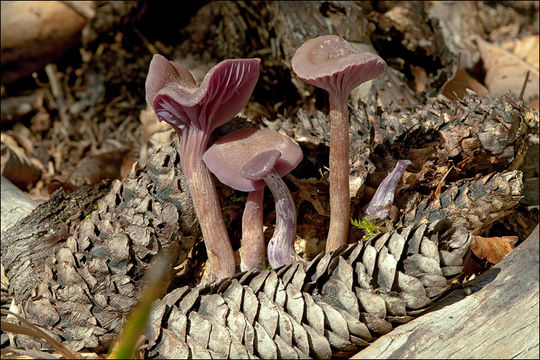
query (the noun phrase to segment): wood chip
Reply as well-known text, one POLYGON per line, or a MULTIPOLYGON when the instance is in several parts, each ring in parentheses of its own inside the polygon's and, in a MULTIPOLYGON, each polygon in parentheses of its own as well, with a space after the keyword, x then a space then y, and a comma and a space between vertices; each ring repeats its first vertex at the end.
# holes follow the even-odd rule
POLYGON ((309 294, 303 292, 303 295, 306 307, 306 319, 308 324, 316 331, 320 334, 324 334, 324 312, 320 307, 313 299, 309 294))
POLYGON ((259 303, 257 297, 249 287, 244 287, 244 294, 242 306, 242 311, 246 317, 249 323, 253 324, 257 316, 259 309, 259 303))
POLYGON ((352 289, 353 283, 353 275, 354 271, 352 267, 343 257, 339 257, 337 264, 335 268, 330 275, 330 279, 336 279, 342 281, 348 289, 352 289))
POLYGON ((361 313, 360 317, 361 321, 367 325, 368 329, 378 335, 383 335, 391 331, 393 327, 390 323, 378 317, 368 313, 361 313))
POLYGON ((167 359, 185 359, 189 357, 190 353, 189 347, 184 338, 179 338, 172 332, 166 329, 162 329, 162 337, 159 345, 157 350, 159 357, 167 359))
POLYGON ((443 275, 442 271, 437 260, 430 258, 424 256, 419 254, 413 254, 403 261, 405 272, 410 275, 415 276, 421 274, 427 273, 434 274, 438 274, 443 275))

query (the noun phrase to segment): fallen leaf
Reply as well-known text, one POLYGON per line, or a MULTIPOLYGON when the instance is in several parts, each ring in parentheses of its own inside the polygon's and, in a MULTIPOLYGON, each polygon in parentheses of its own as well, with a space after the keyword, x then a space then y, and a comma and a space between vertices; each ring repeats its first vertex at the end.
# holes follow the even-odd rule
POLYGON ((480 259, 484 259, 492 264, 496 264, 502 260, 505 256, 515 248, 515 243, 519 240, 517 236, 488 237, 477 236, 473 236, 470 244, 470 248, 474 255, 480 259))
POLYGON ((524 86, 523 98, 526 104, 531 104, 539 98, 539 73, 538 69, 522 60, 517 56, 496 45, 488 43, 478 36, 473 36, 472 39, 477 43, 486 73, 484 82, 492 96, 500 96, 511 90, 517 95, 520 95, 524 86), (524 83, 527 76, 529 72, 526 85, 524 83))
POLYGON ((472 278, 476 275, 480 274, 486 270, 483 266, 473 259, 473 258, 474 257, 469 254, 464 260, 462 268, 462 272, 467 275, 468 275, 467 280, 472 280, 472 278))
POLYGON ((10 135, 2 133, 1 136, 1 174, 20 188, 24 189, 33 184, 39 179, 44 169, 43 165, 36 159, 30 156, 27 149, 28 145, 17 140, 15 134, 10 135))
POLYGON ((468 74, 466 70, 462 67, 458 65, 457 69, 453 77, 446 81, 442 88, 442 94, 451 100, 462 99, 467 95, 467 89, 474 91, 479 97, 484 96, 489 94, 488 89, 475 79, 468 74))
POLYGON ((122 178, 122 172, 125 174, 130 172, 127 168, 131 169, 132 161, 131 157, 126 158, 128 149, 116 149, 112 150, 90 155, 81 160, 75 169, 67 176, 60 176, 53 180, 48 190, 49 194, 61 187, 68 193, 78 190, 85 185, 92 186, 105 179, 118 179, 122 178))
MULTIPOLYGON (((120 172, 121 179, 127 177, 130 173, 134 164, 136 164, 136 162, 134 158, 128 153, 123 157, 120 172)), ((138 169, 138 163, 135 168, 138 169)))
POLYGON ((540 69, 540 46, 539 42, 540 36, 538 35, 530 35, 522 38, 504 42, 502 45, 504 49, 511 52, 524 61, 529 64, 533 66, 537 69, 540 69))
POLYGON ((176 135, 173 128, 165 122, 160 122, 152 109, 148 105, 140 114, 141 130, 142 144, 138 161, 140 166, 144 166, 151 154, 162 146, 169 143, 176 135))
POLYGON ((295 178, 292 174, 287 175, 287 179, 291 180, 294 184, 299 190, 299 200, 311 203, 318 214, 326 217, 330 216, 330 212, 327 200, 327 194, 322 194, 323 182, 324 181, 313 178, 305 179, 299 179, 295 178))

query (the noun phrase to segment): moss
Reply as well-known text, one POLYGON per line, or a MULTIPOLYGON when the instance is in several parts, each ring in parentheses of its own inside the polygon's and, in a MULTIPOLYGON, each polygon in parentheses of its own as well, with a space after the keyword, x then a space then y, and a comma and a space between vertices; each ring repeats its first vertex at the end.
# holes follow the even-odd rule
POLYGON ((363 240, 366 240, 380 233, 383 233, 387 231, 384 227, 378 226, 374 224, 370 221, 365 218, 359 219, 361 220, 357 219, 350 218, 350 221, 351 225, 357 228, 363 230, 364 234, 363 240))

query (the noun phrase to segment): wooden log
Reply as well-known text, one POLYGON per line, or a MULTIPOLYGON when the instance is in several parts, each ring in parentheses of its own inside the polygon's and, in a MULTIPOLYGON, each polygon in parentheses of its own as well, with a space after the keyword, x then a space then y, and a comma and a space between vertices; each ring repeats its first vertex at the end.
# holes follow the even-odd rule
POLYGON ((491 269, 469 282, 467 288, 454 291, 428 313, 400 327, 380 338, 371 345, 353 356, 354 359, 377 358, 539 358, 539 276, 538 272, 539 260, 539 229, 538 224, 532 234, 502 261, 491 269))
POLYGON ((2 175, 1 178, 1 223, 1 227, 3 232, 13 225, 20 219, 30 214, 32 211, 38 204, 10 181, 2 175))

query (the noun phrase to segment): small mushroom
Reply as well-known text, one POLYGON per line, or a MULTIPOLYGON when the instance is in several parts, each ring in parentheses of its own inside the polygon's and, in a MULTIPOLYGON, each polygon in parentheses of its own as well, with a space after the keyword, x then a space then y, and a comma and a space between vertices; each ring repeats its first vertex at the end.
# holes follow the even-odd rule
POLYGON ((268 245, 267 253, 269 263, 272 268, 276 268, 283 265, 289 264, 295 260, 301 260, 297 255, 294 249, 294 242, 296 231, 296 212, 295 205, 290 192, 278 173, 275 168, 276 163, 282 153, 278 150, 269 150, 254 156, 242 169, 242 177, 255 181, 264 180, 273 194, 275 202, 276 224, 273 235, 268 245))
POLYGON ((209 138, 213 130, 227 122, 243 108, 251 95, 259 75, 260 58, 224 60, 212 68, 198 86, 189 71, 180 65, 169 61, 159 54, 153 56, 146 81, 146 100, 154 110, 159 120, 168 122, 176 131, 180 140, 179 152, 182 169, 188 183, 194 206, 202 231, 208 256, 212 278, 220 279, 233 275, 235 271, 235 263, 234 256, 222 216, 217 194, 210 173, 202 159, 209 138))
MULTIPOLYGON (((264 187, 266 186, 264 179, 248 179, 242 176, 242 168, 254 157, 261 153, 271 150, 278 150, 281 155, 274 164, 275 171, 281 177, 293 170, 301 162, 303 155, 301 149, 293 140, 286 136, 269 129, 240 129, 224 136, 216 141, 203 155, 203 159, 210 171, 223 183, 237 190, 249 192, 242 219, 241 264, 241 271, 263 268, 264 264, 265 249, 263 231, 262 208, 264 187)), ((296 229, 292 229, 293 235, 296 229)), ((294 217, 296 225, 296 214, 294 217)))
POLYGON ((371 200, 363 209, 366 214, 375 218, 384 219, 388 216, 393 202, 397 185, 404 173, 407 166, 412 165, 411 160, 399 160, 391 173, 387 176, 385 178, 378 187, 374 195, 371 200))
POLYGON ((292 59, 292 67, 297 76, 308 83, 327 91, 329 95, 330 111, 329 117, 331 125, 329 163, 330 175, 330 224, 326 247, 326 252, 334 250, 341 245, 346 243, 347 237, 350 212, 349 183, 349 133, 348 110, 348 96, 353 89, 365 82, 377 77, 386 70, 386 63, 379 56, 369 53, 360 53, 349 43, 337 35, 327 35, 308 40, 297 49, 292 59))

